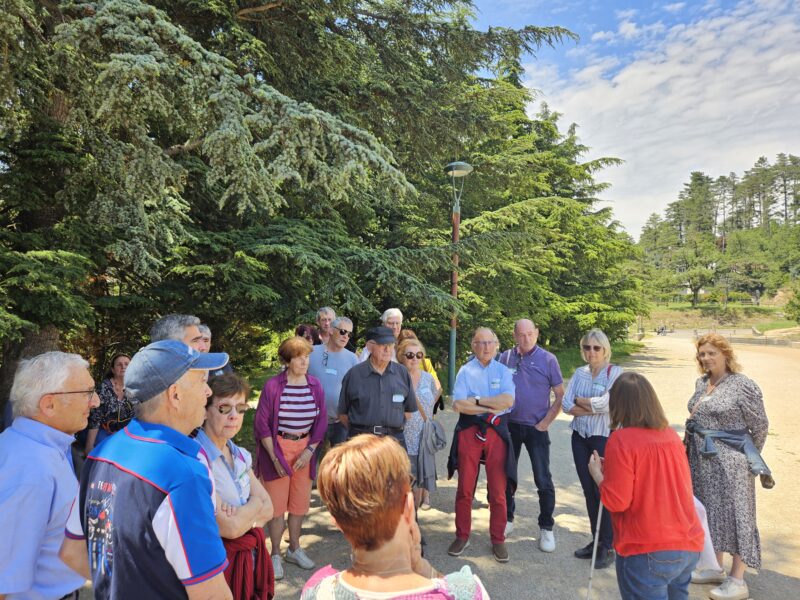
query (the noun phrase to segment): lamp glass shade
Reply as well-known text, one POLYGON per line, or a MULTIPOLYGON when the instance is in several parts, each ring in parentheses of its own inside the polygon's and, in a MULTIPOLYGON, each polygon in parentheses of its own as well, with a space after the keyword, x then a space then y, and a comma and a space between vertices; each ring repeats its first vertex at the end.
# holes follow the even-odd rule
POLYGON ((465 162, 458 161, 447 164, 444 170, 446 174, 454 178, 464 177, 472 172, 473 168, 470 164, 465 162))

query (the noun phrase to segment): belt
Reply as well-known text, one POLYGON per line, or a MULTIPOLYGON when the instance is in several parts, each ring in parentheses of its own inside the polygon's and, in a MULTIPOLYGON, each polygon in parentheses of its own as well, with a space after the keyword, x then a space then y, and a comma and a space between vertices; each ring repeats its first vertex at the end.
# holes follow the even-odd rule
POLYGON ((358 433, 368 433, 380 436, 400 434, 405 430, 401 427, 400 428, 376 425, 377 426, 363 426, 352 424, 349 429, 358 433))
POLYGON ((309 436, 309 432, 297 435, 286 432, 280 431, 278 433, 279 436, 289 440, 295 441, 303 439, 309 436))

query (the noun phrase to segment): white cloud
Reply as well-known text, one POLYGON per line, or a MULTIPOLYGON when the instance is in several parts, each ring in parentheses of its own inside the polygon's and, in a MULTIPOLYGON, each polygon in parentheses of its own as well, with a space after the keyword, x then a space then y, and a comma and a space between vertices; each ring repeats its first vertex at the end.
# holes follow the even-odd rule
POLYGON ((668 4, 663 7, 666 12, 673 13, 678 13, 686 6, 686 2, 678 2, 674 3, 668 4))
POLYGON ((613 41, 617 35, 614 32, 608 31, 599 31, 592 34, 591 39, 592 42, 613 41))
POLYGON ((627 9, 625 10, 619 10, 615 11, 616 17, 621 20, 628 20, 633 18, 637 13, 637 9, 627 9))
POLYGON ((581 140, 593 149, 589 158, 612 155, 626 160, 624 165, 603 171, 598 177, 614 185, 604 196, 612 205, 616 216, 635 237, 649 214, 663 211, 667 203, 674 200, 692 170, 701 170, 713 177, 733 171, 741 174, 763 154, 771 159, 779 152, 799 153, 800 125, 800 10, 794 2, 764 0, 758 3, 743 2, 733 8, 715 11, 696 21, 667 28, 661 24, 635 26, 638 49, 629 56, 613 56, 599 44, 590 44, 582 68, 553 77, 552 66, 547 67, 549 79, 539 78, 545 64, 531 64, 533 80, 543 86, 542 98, 554 110, 564 113, 563 127, 572 122, 578 123, 581 140))

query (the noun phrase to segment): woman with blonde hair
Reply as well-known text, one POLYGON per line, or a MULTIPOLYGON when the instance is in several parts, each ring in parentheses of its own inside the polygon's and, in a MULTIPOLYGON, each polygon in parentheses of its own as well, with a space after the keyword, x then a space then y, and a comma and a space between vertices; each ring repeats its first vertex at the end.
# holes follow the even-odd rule
MULTIPOLYGON (((573 415, 571 444, 575 467, 583 490, 592 536, 596 535, 600 498, 600 493, 588 470, 589 458, 596 452, 603 457, 610 430, 609 425, 609 391, 613 383, 623 372, 622 368, 611 364, 611 347, 607 336, 599 329, 592 329, 583 336, 580 343, 581 355, 588 365, 578 368, 570 380, 562 402, 563 412, 573 415)), ((610 519, 601 519, 596 564, 596 568, 606 568, 614 562, 613 535, 610 519)), ((594 539, 573 553, 577 558, 591 559, 594 548, 594 539)))
POLYGON ((743 578, 746 565, 758 570, 761 565, 761 545, 756 521, 755 474, 761 475, 763 485, 770 488, 774 483, 768 469, 759 455, 767 438, 768 422, 761 391, 757 384, 743 374, 728 340, 719 334, 712 333, 700 337, 696 342, 696 358, 701 375, 696 382, 695 391, 688 403, 689 417, 686 423, 686 442, 695 495, 705 507, 712 541, 720 566, 725 552, 732 555, 732 568, 727 578, 724 572, 705 571, 695 572, 692 579, 694 583, 720 583, 709 595, 715 600, 743 600, 749 597, 748 587, 743 578))
POLYGON ((400 600, 404 599, 449 600, 481 600, 489 597, 480 580, 465 566, 461 571, 443 576, 421 555, 420 534, 415 518, 408 456, 397 441, 389 436, 360 435, 330 450, 321 464, 317 482, 318 490, 337 526, 351 545, 351 567, 340 572, 328 566, 315 573, 304 588, 301 600, 364 599, 400 600))

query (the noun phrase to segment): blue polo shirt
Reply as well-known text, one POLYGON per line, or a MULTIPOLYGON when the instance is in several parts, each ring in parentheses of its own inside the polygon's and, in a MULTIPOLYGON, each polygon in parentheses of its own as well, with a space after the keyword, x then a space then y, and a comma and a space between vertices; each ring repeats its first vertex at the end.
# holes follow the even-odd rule
MULTIPOLYGON (((477 358, 473 358, 460 368, 455 381, 453 393, 453 399, 460 400, 475 396, 486 397, 495 396, 502 393, 507 393, 514 397, 515 387, 511 371, 504 365, 493 359, 484 367, 477 358)), ((503 415, 513 410, 513 407, 496 414, 503 415)))
POLYGON ((498 360, 512 371, 516 391, 514 408, 509 417, 508 421, 533 426, 542 420, 550 408, 550 401, 551 389, 563 383, 563 379, 557 359, 553 354, 536 345, 532 350, 524 354, 516 347, 504 352, 499 356, 498 360))
POLYGON ((214 492, 207 461, 199 443, 171 428, 134 419, 124 430, 107 439, 90 454, 83 468, 79 498, 69 517, 65 534, 72 539, 87 539, 90 569, 96 598, 135 599, 148 598, 171 599, 187 599, 186 586, 202 582, 223 571, 228 563, 215 519, 213 497, 214 492))
POLYGON ((0 545, 0 594, 6 594, 9 599, 44 600, 60 598, 82 586, 85 580, 57 557, 64 538, 64 529, 69 512, 78 490, 78 483, 72 466, 70 449, 74 437, 35 420, 18 416, 0 436, 0 530, 3 539, 0 545))

